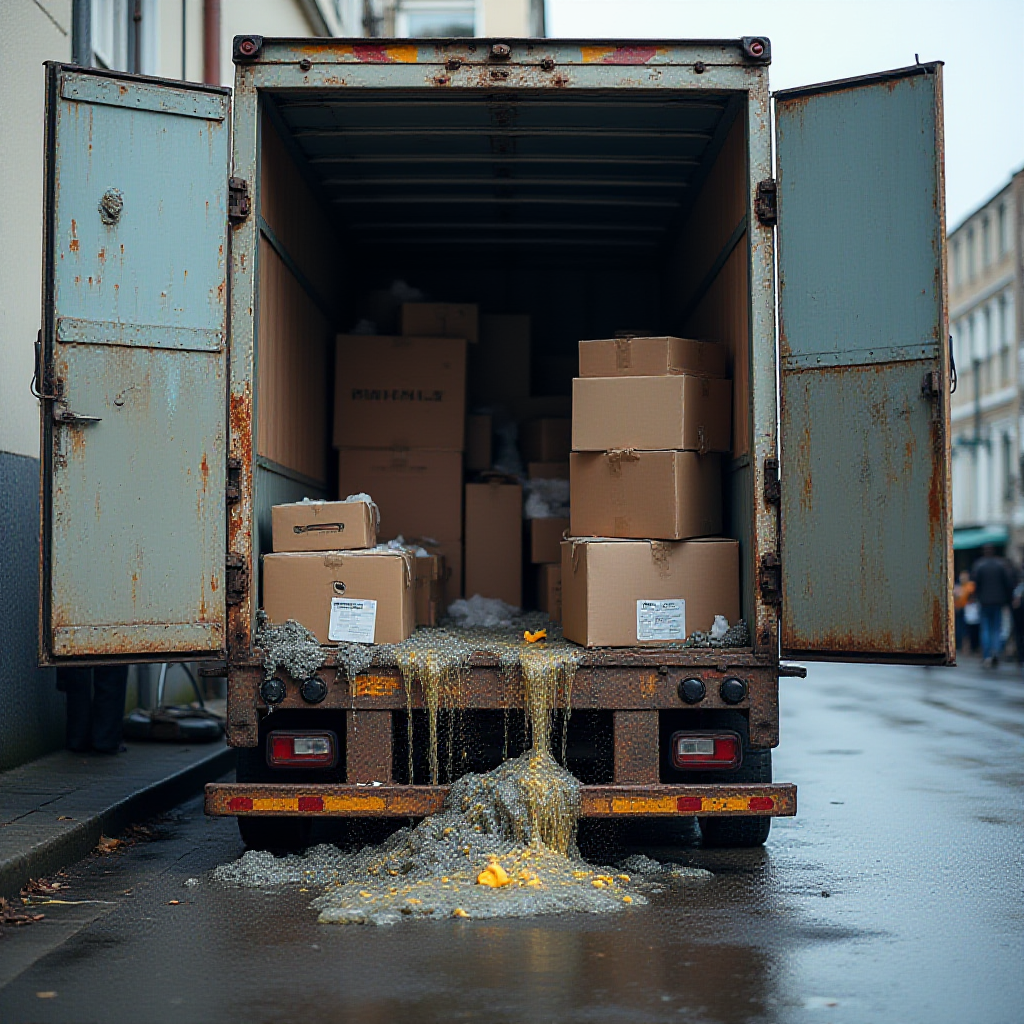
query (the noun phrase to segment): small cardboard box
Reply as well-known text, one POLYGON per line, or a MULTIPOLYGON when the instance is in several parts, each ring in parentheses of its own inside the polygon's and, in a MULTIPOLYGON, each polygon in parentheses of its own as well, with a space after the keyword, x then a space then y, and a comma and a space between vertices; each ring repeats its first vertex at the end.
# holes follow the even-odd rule
POLYGON ((727 351, 722 344, 672 337, 636 337, 632 338, 579 341, 579 376, 583 378, 624 376, 653 376, 686 374, 724 378, 727 374, 727 351))
POLYGON ((532 480, 541 479, 569 479, 569 461, 542 462, 528 462, 527 467, 528 478, 532 480))
POLYGON ((547 613, 551 621, 561 622, 561 564, 544 564, 539 567, 537 578, 537 605, 539 610, 547 613))
POLYGON ((604 451, 624 449, 657 450, 729 451, 731 446, 731 381, 688 375, 672 376, 578 378, 573 381, 572 448, 577 451, 604 451))
POLYGON ((336 342, 336 378, 333 444, 337 447, 432 449, 462 450, 464 443, 465 415, 466 341, 452 338, 340 335, 336 342))
POLYGON ((567 461, 571 450, 572 420, 568 418, 551 418, 545 417, 527 421, 520 427, 520 452, 525 462, 560 462, 567 461))
POLYGON ((530 520, 531 552, 531 563, 536 564, 561 563, 561 542, 570 525, 569 519, 563 518, 535 518, 530 520))
POLYGON ((498 598, 516 607, 522 607, 522 485, 495 481, 466 484, 465 580, 464 593, 471 597, 477 594, 491 598, 498 598))
POLYGON ((411 553, 381 548, 358 551, 270 553, 263 558, 263 605, 270 622, 282 623, 291 617, 314 633, 321 645, 345 641, 367 643, 398 643, 410 636, 415 626, 414 560, 411 553))
POLYGON ((479 337, 479 319, 478 306, 473 304, 430 303, 402 303, 400 317, 400 329, 402 336, 439 337, 464 339, 469 342, 477 342, 479 337))
POLYGON ((371 548, 375 546, 378 514, 376 506, 363 501, 309 501, 272 506, 272 543, 274 552, 317 551, 371 548))
POLYGON ((623 538, 677 540, 719 534, 722 529, 722 496, 721 455, 714 453, 700 454, 689 451, 629 451, 608 452, 574 452, 570 457, 570 510, 572 535, 623 538))
POLYGON ((414 537, 457 538, 462 536, 462 453, 458 451, 390 451, 344 448, 339 451, 339 486, 341 494, 369 493, 380 510, 379 537, 394 540, 400 533, 407 540, 414 537))
POLYGON ((445 560, 441 554, 416 555, 415 562, 415 593, 416 625, 435 626, 444 610, 445 560))
POLYGON ((441 559, 441 578, 440 609, 444 610, 456 599, 462 596, 463 538, 450 539, 420 538, 404 538, 409 546, 424 548, 431 555, 441 559))
POLYGON ((739 581, 739 546, 736 540, 712 538, 674 542, 600 539, 570 539, 562 543, 562 598, 563 630, 565 638, 588 647, 623 647, 656 645, 683 640, 695 630, 710 630, 716 615, 724 615, 732 625, 740 618, 739 581))
POLYGON ((480 321, 479 344, 470 348, 469 355, 468 387, 471 404, 500 406, 507 409, 513 404, 529 397, 531 377, 531 323, 529 315, 481 315, 480 321))
POLYGON ((473 472, 482 472, 490 469, 492 464, 492 445, 493 423, 491 415, 468 415, 466 423, 466 470, 473 472))

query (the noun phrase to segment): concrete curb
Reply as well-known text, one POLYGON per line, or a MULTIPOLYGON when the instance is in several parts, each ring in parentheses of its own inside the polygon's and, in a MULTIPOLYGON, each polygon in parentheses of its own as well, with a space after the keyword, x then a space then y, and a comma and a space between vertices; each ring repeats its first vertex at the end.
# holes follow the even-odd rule
POLYGON ((234 769, 236 754, 234 748, 218 746, 210 754, 162 778, 144 785, 107 806, 101 807, 58 834, 46 836, 19 853, 0 860, 0 896, 15 897, 29 879, 48 875, 88 855, 96 846, 101 835, 115 835, 130 824, 167 810, 200 791, 206 783, 217 779, 234 769))

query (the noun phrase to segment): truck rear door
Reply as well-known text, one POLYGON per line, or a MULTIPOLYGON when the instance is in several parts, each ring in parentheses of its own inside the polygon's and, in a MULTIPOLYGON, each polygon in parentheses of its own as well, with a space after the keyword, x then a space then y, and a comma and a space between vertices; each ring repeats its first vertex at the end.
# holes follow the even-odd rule
POLYGON ((928 64, 877 75, 780 92, 775 98, 778 187, 781 415, 781 644, 784 654, 813 659, 952 663, 949 396, 946 299, 941 64, 928 64))
POLYGON ((42 489, 41 644, 44 663, 176 658, 220 652, 225 646, 227 191, 230 100, 227 91, 50 64, 47 68, 47 120, 43 318, 36 384, 42 401, 42 489))

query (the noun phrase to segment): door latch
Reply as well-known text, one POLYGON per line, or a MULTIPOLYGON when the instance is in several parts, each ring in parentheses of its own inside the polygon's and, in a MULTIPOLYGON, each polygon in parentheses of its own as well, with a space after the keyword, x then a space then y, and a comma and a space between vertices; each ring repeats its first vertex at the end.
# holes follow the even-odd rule
POLYGON ((932 421, 938 421, 940 417, 941 405, 940 401, 942 390, 942 377, 939 370, 930 370, 923 375, 920 387, 921 396, 931 403, 931 417, 932 421))
POLYGON ((226 555, 225 565, 226 569, 225 578, 225 601, 227 605, 235 605, 243 603, 248 593, 249 576, 247 564, 243 556, 235 552, 231 552, 226 555))
POLYGON ((754 206, 756 215, 759 221, 763 226, 772 227, 778 224, 778 183, 774 178, 768 178, 757 183, 754 206))
POLYGON ((772 506, 779 506, 781 501, 781 486, 779 474, 779 459, 770 455, 764 459, 764 499, 766 504, 772 506))
POLYGON ((52 413, 53 423, 60 425, 88 425, 100 422, 102 418, 98 416, 79 414, 69 410, 63 403, 57 403, 53 406, 52 413))
POLYGON ((763 555, 760 562, 758 573, 758 584, 762 600, 765 604, 774 605, 781 605, 782 593, 781 562, 778 555, 772 551, 763 555))
POLYGON ((251 210, 251 202, 248 184, 244 178, 231 176, 228 183, 228 221, 233 224, 240 224, 248 218, 251 210))

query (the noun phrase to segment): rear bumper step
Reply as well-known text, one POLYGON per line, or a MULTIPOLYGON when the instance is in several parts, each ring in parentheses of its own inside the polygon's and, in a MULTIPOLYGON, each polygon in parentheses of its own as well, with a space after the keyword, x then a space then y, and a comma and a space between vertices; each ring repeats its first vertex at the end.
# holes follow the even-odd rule
MULTIPOLYGON (((258 816, 423 817, 441 810, 448 786, 358 785, 313 785, 209 783, 205 791, 205 813, 218 816, 258 816)), ((782 784, 603 786, 581 787, 581 816, 591 818, 679 816, 792 816, 796 814, 796 785, 782 784)))

